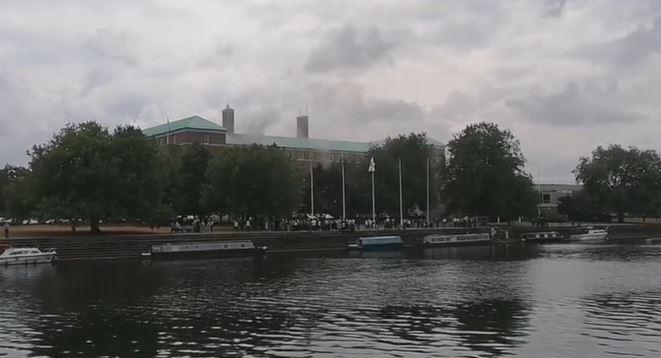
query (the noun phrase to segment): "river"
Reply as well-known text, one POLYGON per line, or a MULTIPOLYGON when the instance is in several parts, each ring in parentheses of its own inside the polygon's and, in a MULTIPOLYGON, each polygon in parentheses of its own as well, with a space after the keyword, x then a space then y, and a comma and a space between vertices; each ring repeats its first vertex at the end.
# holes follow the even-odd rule
POLYGON ((249 258, 148 262, 61 263, 56 265, 0 268, 0 356, 19 357, 23 356, 220 357, 492 357, 509 356, 532 357, 661 357, 661 246, 564 245, 444 248, 364 255, 268 256, 261 259, 249 258))

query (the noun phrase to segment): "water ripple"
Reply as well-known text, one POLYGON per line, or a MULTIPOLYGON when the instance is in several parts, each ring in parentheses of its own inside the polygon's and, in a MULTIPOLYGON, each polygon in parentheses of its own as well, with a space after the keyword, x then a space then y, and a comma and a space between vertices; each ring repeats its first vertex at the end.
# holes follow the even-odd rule
POLYGON ((581 356, 658 357, 661 350, 661 266, 655 248, 619 250, 617 246, 552 245, 523 251, 494 251, 487 248, 440 250, 373 258, 317 258, 273 257, 258 261, 244 259, 158 262, 151 265, 133 263, 77 264, 0 270, 0 356, 117 356, 196 357, 217 356, 240 357, 420 357, 581 356))

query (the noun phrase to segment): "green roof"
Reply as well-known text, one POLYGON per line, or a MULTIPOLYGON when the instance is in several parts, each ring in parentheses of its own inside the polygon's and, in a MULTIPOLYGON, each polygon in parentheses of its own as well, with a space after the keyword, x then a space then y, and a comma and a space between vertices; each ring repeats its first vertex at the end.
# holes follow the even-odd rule
POLYGON ((255 134, 248 134, 228 133, 226 137, 227 144, 244 145, 258 144, 267 146, 274 144, 279 147, 297 149, 307 149, 323 151, 361 152, 367 152, 372 144, 368 142, 357 142, 330 140, 323 139, 303 138, 259 135, 255 134))
POLYGON ((148 137, 156 137, 184 130, 196 130, 209 131, 226 132, 226 129, 221 126, 202 117, 196 115, 156 126, 148 128, 142 130, 143 134, 148 137))

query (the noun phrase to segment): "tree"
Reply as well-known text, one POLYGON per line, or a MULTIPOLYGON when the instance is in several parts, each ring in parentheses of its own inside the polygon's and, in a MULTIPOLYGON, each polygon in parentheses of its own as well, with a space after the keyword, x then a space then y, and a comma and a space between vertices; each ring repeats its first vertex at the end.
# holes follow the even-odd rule
MULTIPOLYGON (((334 162, 325 166, 318 163, 313 169, 314 173, 315 201, 315 212, 327 213, 337 217, 342 217, 342 162, 334 162)), ((371 212, 371 192, 369 178, 369 174, 364 163, 359 163, 345 162, 344 166, 345 176, 345 189, 346 211, 347 217, 353 217, 371 212)), ((308 168, 303 177, 304 193, 304 199, 302 203, 302 210, 306 212, 310 212, 310 186, 309 181, 310 177, 308 168)))
MULTIPOLYGON (((432 146, 428 141, 425 133, 412 133, 407 136, 401 135, 395 138, 387 138, 383 145, 372 147, 362 166, 365 178, 370 178, 367 169, 370 158, 374 158, 376 169, 375 179, 377 212, 387 212, 390 216, 399 217, 399 163, 400 157, 402 164, 402 183, 404 216, 408 216, 415 211, 419 214, 421 210, 426 210, 427 188, 427 159, 431 159, 430 178, 431 207, 435 207, 438 202, 438 181, 436 175, 440 161, 435 157, 432 146)), ((371 198, 370 189, 371 184, 367 184, 364 190, 368 193, 367 197, 371 198)), ((371 199, 366 199, 370 201, 371 208, 371 199)))
POLYGON ((23 185, 23 182, 29 173, 28 169, 23 167, 7 165, 2 169, 0 169, 0 215, 10 216, 11 215, 23 214, 18 205, 21 203, 17 200, 21 197, 18 192, 23 185))
POLYGON ((30 189, 33 196, 37 199, 36 212, 42 216, 55 217, 85 218, 89 221, 92 232, 98 232, 100 219, 131 217, 136 218, 150 218, 161 206, 162 185, 159 156, 155 145, 145 137, 139 129, 131 126, 118 127, 111 135, 106 128, 95 122, 86 122, 65 127, 46 144, 34 146, 30 153, 31 161, 30 189))
POLYGON ((179 166, 176 171, 176 177, 174 185, 174 208, 177 213, 187 215, 191 214, 198 215, 202 215, 207 213, 206 208, 202 206, 201 197, 203 189, 208 183, 205 176, 208 164, 212 157, 211 153, 204 146, 195 143, 181 156, 179 166))
POLYGON ((570 221, 590 221, 594 222, 603 221, 610 221, 610 214, 603 211, 603 210, 593 203, 589 195, 583 189, 570 195, 559 198, 558 209, 558 213, 565 215, 570 221))
POLYGON ((222 156, 213 159, 209 162, 206 174, 207 184, 203 193, 203 202, 209 209, 224 213, 246 216, 255 215, 267 217, 273 216, 277 217, 291 212, 297 207, 301 184, 300 178, 296 169, 290 159, 283 150, 273 146, 265 147, 257 145, 246 147, 231 148, 225 151, 222 156))
POLYGON ((483 122, 467 126, 461 133, 455 135, 448 145, 449 159, 447 166, 443 168, 442 174, 444 181, 444 196, 447 200, 449 211, 465 215, 487 216, 491 218, 499 217, 508 220, 521 216, 533 215, 538 194, 534 191, 531 177, 524 171, 525 159, 521 151, 519 142, 509 130, 500 130, 496 124, 483 122))
POLYGON ((661 207, 661 160, 656 152, 652 150, 640 150, 634 147, 625 149, 618 145, 611 145, 607 148, 598 147, 593 151, 591 157, 581 157, 574 172, 577 181, 583 184, 586 193, 594 203, 605 211, 617 213, 618 222, 623 222, 625 213, 645 216, 658 214, 661 207))

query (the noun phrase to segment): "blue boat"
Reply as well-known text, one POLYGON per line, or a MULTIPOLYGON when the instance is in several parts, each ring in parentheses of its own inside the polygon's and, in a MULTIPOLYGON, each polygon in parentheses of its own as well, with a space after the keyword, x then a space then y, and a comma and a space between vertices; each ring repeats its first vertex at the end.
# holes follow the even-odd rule
POLYGON ((356 249, 364 251, 398 250, 402 248, 403 242, 400 236, 376 236, 372 237, 361 237, 355 240, 357 241, 349 245, 349 249, 356 249))

